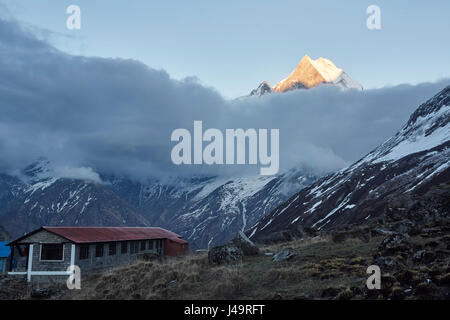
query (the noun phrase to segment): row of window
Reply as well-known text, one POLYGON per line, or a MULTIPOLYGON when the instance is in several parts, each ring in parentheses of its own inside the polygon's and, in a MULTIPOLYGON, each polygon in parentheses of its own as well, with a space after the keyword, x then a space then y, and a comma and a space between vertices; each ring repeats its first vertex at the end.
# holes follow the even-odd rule
MULTIPOLYGON (((142 251, 149 250, 153 250, 154 246, 158 249, 162 248, 163 240, 159 239, 160 240, 153 240, 131 241, 124 241, 120 242, 120 250, 121 254, 128 254, 128 243, 130 243, 130 254, 134 254, 142 251)), ((80 246, 79 259, 82 260, 89 258, 89 244, 80 246)), ((98 243, 95 247, 95 257, 103 257, 105 244, 103 243, 98 243)), ((117 247, 117 242, 113 242, 106 244, 108 247, 108 255, 112 256, 116 255, 117 247)))

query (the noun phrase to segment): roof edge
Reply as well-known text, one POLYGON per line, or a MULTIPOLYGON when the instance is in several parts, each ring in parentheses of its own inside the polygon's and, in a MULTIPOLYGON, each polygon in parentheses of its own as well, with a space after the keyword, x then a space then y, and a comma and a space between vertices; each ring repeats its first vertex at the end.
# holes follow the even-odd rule
POLYGON ((30 232, 8 243, 7 246, 10 246, 32 235, 44 230, 58 236, 67 240, 70 242, 75 243, 74 241, 65 237, 50 230, 46 229, 47 227, 45 226, 43 226, 30 232))

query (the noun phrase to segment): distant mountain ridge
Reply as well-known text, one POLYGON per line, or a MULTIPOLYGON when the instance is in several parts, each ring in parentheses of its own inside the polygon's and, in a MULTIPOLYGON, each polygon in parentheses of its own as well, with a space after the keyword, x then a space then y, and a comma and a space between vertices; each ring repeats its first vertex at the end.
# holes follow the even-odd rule
POLYGON ((261 96, 270 93, 281 93, 298 89, 309 89, 321 85, 326 85, 337 86, 346 89, 355 89, 362 90, 363 88, 360 84, 347 75, 343 70, 335 66, 333 62, 327 59, 321 57, 316 60, 311 59, 307 54, 301 60, 299 64, 289 76, 279 82, 273 87, 266 81, 260 84, 257 89, 251 91, 250 96, 261 96))
POLYGON ((262 216, 269 213, 278 205, 287 199, 297 190, 307 186, 317 178, 306 170, 293 170, 276 176, 200 177, 176 178, 166 181, 151 179, 141 182, 109 175, 102 176, 103 183, 80 179, 60 178, 54 175, 51 162, 43 157, 23 170, 23 177, 19 178, 0 174, 0 225, 4 227, 13 238, 43 225, 60 226, 160 226, 182 235, 190 244, 191 249, 206 248, 224 243, 234 237, 237 232, 245 229, 257 222, 262 216))

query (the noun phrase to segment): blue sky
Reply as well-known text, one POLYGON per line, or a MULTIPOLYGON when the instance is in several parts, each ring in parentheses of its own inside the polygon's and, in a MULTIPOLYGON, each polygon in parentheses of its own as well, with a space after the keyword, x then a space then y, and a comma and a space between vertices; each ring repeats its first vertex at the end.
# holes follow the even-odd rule
POLYGON ((40 35, 47 37, 58 48, 76 54, 92 56, 129 58, 137 59, 154 68, 166 70, 173 78, 178 79, 190 76, 197 76, 203 84, 214 87, 227 99, 246 94, 266 79, 273 85, 291 72, 305 53, 314 58, 325 57, 330 59, 366 88, 376 88, 403 83, 415 84, 420 82, 437 80, 449 76, 450 67, 448 34, 450 30, 450 0, 411 1, 351 0, 342 1, 258 0, 239 0, 219 1, 205 0, 183 1, 159 1, 137 0, 130 1, 90 0, 39 0, 0 0, 5 4, 13 17, 30 26, 44 30, 40 35), (71 4, 80 5, 82 12, 82 29, 77 31, 66 29, 66 8, 71 4), (382 30, 367 30, 366 25, 366 7, 375 3, 381 8, 382 30))

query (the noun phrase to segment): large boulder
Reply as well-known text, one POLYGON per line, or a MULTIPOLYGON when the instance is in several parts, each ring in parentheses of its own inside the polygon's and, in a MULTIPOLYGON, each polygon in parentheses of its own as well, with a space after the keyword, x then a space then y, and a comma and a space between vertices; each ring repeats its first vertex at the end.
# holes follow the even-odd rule
POLYGON ((231 242, 232 244, 241 250, 244 256, 248 256, 257 255, 259 252, 259 248, 241 231, 239 231, 237 235, 231 242))
POLYGON ((215 264, 229 264, 237 262, 242 259, 243 253, 241 249, 237 247, 233 244, 229 243, 221 246, 214 247, 208 251, 208 259, 210 263, 215 264))
POLYGON ((285 261, 289 260, 295 256, 295 254, 288 250, 283 250, 274 255, 272 260, 275 262, 285 261))
POLYGON ((393 255, 399 252, 407 252, 411 251, 411 247, 412 245, 409 236, 405 234, 393 233, 387 237, 382 241, 378 247, 378 251, 380 255, 384 256, 389 255, 393 255))

